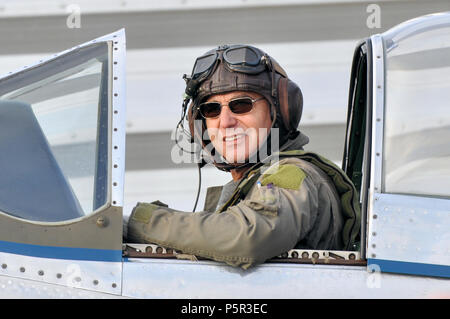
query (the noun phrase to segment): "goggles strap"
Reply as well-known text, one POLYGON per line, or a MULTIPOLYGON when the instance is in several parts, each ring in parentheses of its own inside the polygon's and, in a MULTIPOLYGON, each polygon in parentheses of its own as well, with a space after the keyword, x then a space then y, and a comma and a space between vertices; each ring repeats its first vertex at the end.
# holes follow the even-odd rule
POLYGON ((264 54, 263 57, 264 60, 266 65, 267 65, 271 72, 271 95, 276 98, 275 78, 275 69, 272 63, 272 61, 270 57, 266 54, 264 54))

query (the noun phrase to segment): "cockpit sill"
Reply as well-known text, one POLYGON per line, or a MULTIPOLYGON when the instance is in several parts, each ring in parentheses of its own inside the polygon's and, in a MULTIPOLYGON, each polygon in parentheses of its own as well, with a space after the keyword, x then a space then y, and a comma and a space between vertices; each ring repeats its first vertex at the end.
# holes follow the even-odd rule
MULTIPOLYGON (((362 259, 359 251, 318 250, 292 249, 276 257, 267 260, 266 263, 316 264, 333 265, 360 266, 367 266, 367 261, 362 259)), ((153 244, 144 244, 124 243, 122 250, 122 256, 125 258, 143 258, 166 259, 179 259, 196 261, 199 260, 207 260, 209 259, 190 255, 186 255, 179 251, 153 244)))

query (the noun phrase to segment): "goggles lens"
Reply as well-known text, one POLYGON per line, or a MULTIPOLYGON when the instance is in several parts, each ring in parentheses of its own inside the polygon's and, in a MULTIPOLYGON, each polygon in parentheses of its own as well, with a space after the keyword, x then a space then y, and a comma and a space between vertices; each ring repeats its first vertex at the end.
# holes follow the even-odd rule
POLYGON ((197 59, 194 66, 192 74, 192 78, 194 79, 198 77, 198 75, 202 74, 207 71, 212 67, 216 60, 218 55, 215 51, 214 53, 209 54, 198 58, 197 59))
POLYGON ((249 47, 239 47, 235 48, 231 47, 225 51, 223 55, 226 62, 233 65, 238 64, 242 64, 251 66, 255 66, 260 63, 261 55, 249 47))
MULTIPOLYGON (((255 102, 264 98, 262 97, 257 99, 253 99, 249 97, 243 97, 231 100, 228 104, 228 106, 231 112, 239 115, 248 113, 252 110, 255 102)), ((205 118, 216 118, 221 114, 222 105, 218 102, 207 102, 199 105, 199 110, 201 115, 205 118)))

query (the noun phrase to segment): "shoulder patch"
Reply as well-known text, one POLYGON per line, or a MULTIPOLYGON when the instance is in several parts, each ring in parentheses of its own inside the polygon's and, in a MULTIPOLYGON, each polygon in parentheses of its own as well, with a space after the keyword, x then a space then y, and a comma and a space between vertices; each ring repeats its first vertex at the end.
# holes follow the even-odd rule
POLYGON ((288 189, 292 189, 296 190, 299 189, 303 181, 306 176, 305 172, 297 166, 292 164, 281 164, 270 168, 262 174, 261 184, 264 186, 270 184, 272 184, 278 187, 288 189))

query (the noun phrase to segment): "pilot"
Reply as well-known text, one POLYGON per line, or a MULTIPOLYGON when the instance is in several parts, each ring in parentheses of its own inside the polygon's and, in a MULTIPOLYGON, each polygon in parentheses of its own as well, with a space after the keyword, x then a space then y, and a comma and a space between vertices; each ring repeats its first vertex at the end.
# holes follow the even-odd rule
POLYGON ((360 226, 360 213, 358 197, 354 186, 344 172, 332 162, 317 154, 305 151, 304 147, 310 139, 298 130, 303 106, 303 97, 300 89, 274 59, 260 49, 247 45, 218 46, 197 58, 191 76, 185 76, 186 87, 181 126, 184 118, 188 120, 191 142, 201 146, 202 154, 206 154, 200 165, 211 163, 219 169, 231 173, 231 181, 221 187, 212 187, 207 190, 204 209, 199 212, 182 212, 169 208, 159 201, 151 203, 138 203, 131 213, 126 230, 129 242, 140 243, 151 243, 174 249, 188 255, 210 259, 246 269, 282 254, 294 248, 311 249, 350 250, 354 249, 360 226))

